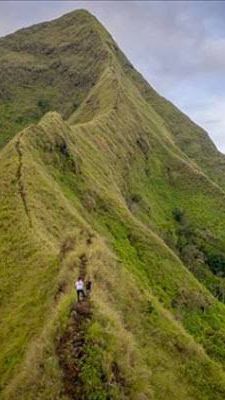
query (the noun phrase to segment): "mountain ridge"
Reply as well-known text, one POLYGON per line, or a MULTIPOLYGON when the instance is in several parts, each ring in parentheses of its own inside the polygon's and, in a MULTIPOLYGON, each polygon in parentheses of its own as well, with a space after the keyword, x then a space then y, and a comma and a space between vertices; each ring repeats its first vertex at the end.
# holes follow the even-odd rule
MULTIPOLYGON (((0 336, 3 346, 0 357, 2 399, 71 399, 77 389, 83 399, 169 399, 223 400, 225 392, 224 355, 225 321, 223 262, 225 238, 223 176, 222 170, 218 181, 215 177, 214 163, 208 178, 207 169, 211 167, 202 160, 197 163, 195 155, 181 148, 174 138, 167 114, 155 109, 143 95, 143 81, 130 76, 124 66, 127 62, 115 43, 98 22, 97 28, 106 40, 107 51, 85 21, 90 14, 76 11, 51 23, 43 24, 46 30, 54 26, 52 33, 63 43, 62 28, 64 21, 77 21, 77 26, 66 23, 67 49, 55 47, 63 55, 72 50, 68 41, 68 31, 77 32, 74 54, 67 54, 69 68, 63 76, 53 75, 57 86, 57 102, 47 104, 51 107, 64 97, 67 104, 60 107, 66 114, 46 110, 35 79, 35 74, 29 77, 35 88, 30 108, 36 110, 38 100, 43 102, 28 128, 26 117, 22 122, 26 129, 12 137, 16 128, 8 114, 10 142, 6 144, 4 136, 0 153, 0 232, 0 258, 2 323, 0 336), (72 331, 80 312, 76 305, 73 283, 85 264, 86 278, 90 276, 94 283, 90 301, 90 314, 82 326, 81 358, 72 355, 77 332, 72 331), (72 389, 68 383, 70 371, 77 370, 76 381, 72 389), (77 73, 64 85, 64 79, 74 67, 77 73), (89 84, 84 83, 86 75, 90 75, 93 68, 93 73, 89 84), (78 106, 71 108, 71 98, 78 106)), ((29 48, 36 52, 37 38, 42 25, 24 31, 29 48)), ((53 62, 51 51, 42 58, 40 81, 47 79, 42 69, 53 62)), ((15 86, 10 86, 11 94, 21 89, 22 76, 15 86)), ((21 48, 25 45, 12 34, 10 40, 21 48)), ((30 97, 22 90, 14 105, 21 99, 30 97)), ((48 88, 41 87, 42 96, 48 94, 48 88)), ((154 90, 146 86, 147 95, 154 90)))

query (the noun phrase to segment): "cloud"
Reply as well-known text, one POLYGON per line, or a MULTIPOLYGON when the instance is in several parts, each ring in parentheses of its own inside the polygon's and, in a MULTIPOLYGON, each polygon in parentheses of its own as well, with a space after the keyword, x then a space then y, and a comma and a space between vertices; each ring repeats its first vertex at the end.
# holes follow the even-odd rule
POLYGON ((225 142, 224 138, 225 126, 225 98, 218 96, 212 96, 209 101, 204 102, 206 103, 199 104, 199 107, 190 107, 187 111, 191 112, 192 115, 195 120, 210 133, 213 140, 218 147, 221 151, 225 152, 225 142))

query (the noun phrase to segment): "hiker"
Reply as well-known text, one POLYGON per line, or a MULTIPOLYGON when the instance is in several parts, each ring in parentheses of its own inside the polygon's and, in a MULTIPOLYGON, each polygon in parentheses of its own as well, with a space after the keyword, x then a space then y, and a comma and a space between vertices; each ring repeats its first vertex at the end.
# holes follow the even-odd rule
POLYGON ((86 288, 86 294, 88 298, 91 292, 92 286, 92 282, 89 278, 86 282, 85 286, 86 288))
POLYGON ((78 303, 81 299, 81 295, 82 296, 82 300, 85 296, 84 289, 84 282, 81 277, 79 277, 75 284, 76 289, 77 293, 77 295, 78 303))

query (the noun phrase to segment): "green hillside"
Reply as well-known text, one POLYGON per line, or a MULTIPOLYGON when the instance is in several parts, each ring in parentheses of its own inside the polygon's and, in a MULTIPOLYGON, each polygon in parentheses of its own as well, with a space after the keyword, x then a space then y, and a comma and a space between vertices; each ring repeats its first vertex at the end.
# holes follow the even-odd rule
POLYGON ((86 11, 75 11, 56 20, 19 31, 0 40, 0 130, 0 270, 1 282, 0 303, 1 311, 0 334, 0 398, 4 400, 150 400, 223 400, 225 396, 225 229, 224 156, 219 153, 205 132, 154 91, 134 69, 99 22, 86 11), (73 283, 79 274, 94 281, 90 300, 77 305, 73 283))

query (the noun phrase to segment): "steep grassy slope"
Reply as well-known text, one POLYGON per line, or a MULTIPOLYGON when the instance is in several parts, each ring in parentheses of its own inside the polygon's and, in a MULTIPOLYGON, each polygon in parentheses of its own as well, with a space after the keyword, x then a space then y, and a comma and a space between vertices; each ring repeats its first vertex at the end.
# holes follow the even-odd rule
POLYGON ((4 145, 15 133, 28 124, 38 120, 48 110, 57 110, 65 117, 69 116, 80 104, 90 89, 96 82, 100 73, 104 68, 106 53, 102 40, 95 27, 97 23, 94 17, 83 11, 79 11, 67 15, 56 21, 45 23, 21 30, 15 34, 0 39, 0 146, 4 145))
MULTIPOLYGON (((83 142, 85 126, 75 126, 72 130, 55 114, 50 114, 36 127, 32 127, 20 134, 5 150, 6 155, 10 151, 18 156, 17 149, 19 140, 22 157, 21 180, 27 207, 22 199, 16 199, 21 206, 21 221, 27 233, 27 238, 20 232, 19 245, 33 253, 37 252, 35 258, 22 254, 22 260, 28 259, 32 266, 20 266, 17 260, 18 282, 14 278, 14 266, 8 263, 6 284, 11 282, 12 287, 6 286, 3 297, 12 299, 3 309, 5 345, 2 354, 4 367, 1 376, 7 378, 14 371, 15 379, 5 391, 2 398, 36 398, 38 392, 40 398, 61 398, 62 388, 53 339, 63 328, 73 296, 71 292, 73 279, 77 272, 81 257, 84 253, 88 260, 88 271, 94 278, 96 287, 93 296, 93 317, 87 329, 87 360, 83 366, 84 388, 87 398, 106 398, 108 391, 113 398, 134 398, 142 393, 147 397, 164 398, 165 392, 171 398, 201 398, 204 385, 205 399, 211 392, 211 384, 215 385, 217 380, 218 389, 214 388, 215 398, 223 398, 223 373, 219 366, 210 361, 203 349, 198 346, 176 321, 158 302, 153 293, 169 308, 171 298, 179 297, 182 289, 191 301, 176 311, 176 316, 185 320, 188 329, 198 328, 197 339, 202 341, 202 328, 211 329, 216 322, 220 324, 220 336, 223 331, 222 325, 223 309, 195 281, 178 260, 154 234, 130 213, 121 195, 117 193, 110 157, 107 162, 93 157, 95 144, 88 138, 83 142), (86 193, 84 182, 90 189, 95 185, 95 191, 99 191, 99 205, 91 212, 84 208, 78 198, 86 193), (20 363, 23 359, 29 337, 33 348, 28 350, 28 360, 22 369, 20 363), (93 226, 108 238, 108 246, 90 227, 91 221, 93 226), (203 376, 198 383, 194 370, 198 368, 203 376), (108 248, 113 246, 120 259, 116 259, 108 248), (112 190, 103 191, 107 180, 112 190), (63 287, 63 295, 57 296, 60 287, 63 287), (33 339, 41 333, 40 343, 33 339), (85 244, 91 233, 92 239, 90 244, 85 244), (34 363, 35 367, 30 374, 30 363, 34 363), (107 380, 115 383, 108 389, 107 380), (90 156, 83 159, 82 151, 90 156), (102 383, 101 378, 103 371, 106 376, 102 383), (7 366, 6 359, 10 360, 12 364, 7 366), (13 306, 14 313, 8 317, 13 306), (71 241, 69 246, 61 245, 71 241), (81 147, 89 146, 89 151, 81 147), (164 276, 158 271, 164 271, 164 276)), ((210 344, 218 339, 216 331, 206 344, 210 354, 210 344)), ((19 166, 10 155, 16 177, 19 166)), ((15 181, 17 185, 17 196, 21 196, 21 183, 15 181)), ((13 259, 13 254, 9 252, 7 241, 4 249, 13 259)), ((92 136, 97 127, 93 121, 92 136)), ((18 236, 19 222, 14 226, 18 236)), ((216 352, 212 351, 212 356, 218 358, 216 352)), ((18 254, 14 253, 14 265, 18 254)), ((102 157, 107 158, 104 151, 102 157)))
POLYGON ((220 153, 205 131, 195 123, 170 102, 158 94, 141 75, 141 74, 137 72, 116 46, 117 56, 123 66, 126 73, 139 89, 142 95, 145 99, 163 119, 163 123, 170 131, 177 146, 192 159, 214 180, 224 188, 225 160, 224 154, 220 153))
POLYGON ((214 180, 224 187, 225 161, 224 155, 219 152, 206 133, 173 105, 157 93, 132 66, 109 34, 94 17, 84 10, 80 10, 66 15, 57 20, 36 25, 30 28, 22 29, 16 33, 0 39, 0 141, 1 147, 17 132, 29 123, 38 121, 41 116, 49 110, 56 110, 67 118, 77 109, 87 95, 92 86, 94 86, 103 70, 108 58, 116 58, 125 72, 138 88, 145 100, 150 103, 163 120, 163 124, 169 129, 177 145, 190 157, 214 180))
MULTIPOLYGON (((76 398, 88 400, 124 399, 187 400, 222 400, 225 396, 225 310, 224 299, 217 294, 224 291, 223 249, 225 244, 224 191, 214 181, 214 171, 212 167, 210 178, 206 174, 208 166, 183 149, 169 124, 170 118, 155 107, 143 93, 134 70, 131 76, 110 37, 92 16, 82 11, 70 14, 50 23, 31 28, 2 40, 2 45, 12 49, 20 54, 24 45, 19 35, 26 38, 27 48, 36 50, 36 40, 43 41, 45 28, 56 41, 54 51, 60 51, 64 30, 73 32, 78 25, 76 41, 78 47, 71 54, 71 67, 80 61, 80 74, 90 74, 89 67, 95 65, 96 74, 91 85, 74 92, 72 85, 65 102, 59 100, 69 74, 61 77, 58 86, 54 80, 55 102, 50 105, 69 117, 66 123, 58 112, 49 112, 36 124, 31 125, 20 132, 0 151, 0 210, 1 338, 0 367, 2 399, 68 399, 76 398), (75 306, 74 279, 81 273, 92 278, 94 287, 86 313, 75 306), (86 33, 87 44, 98 38, 99 48, 89 48, 83 53, 83 26, 86 33), (78 95, 79 103, 74 111, 71 99, 78 95)), ((12 119, 8 119, 10 138, 16 128, 12 119)), ((19 95, 26 103, 31 99, 22 90, 19 95)), ((53 57, 51 52, 46 54, 46 64, 53 57)), ((45 80, 45 74, 41 74, 39 83, 45 80)), ((33 100, 38 99, 35 90, 33 100)))

